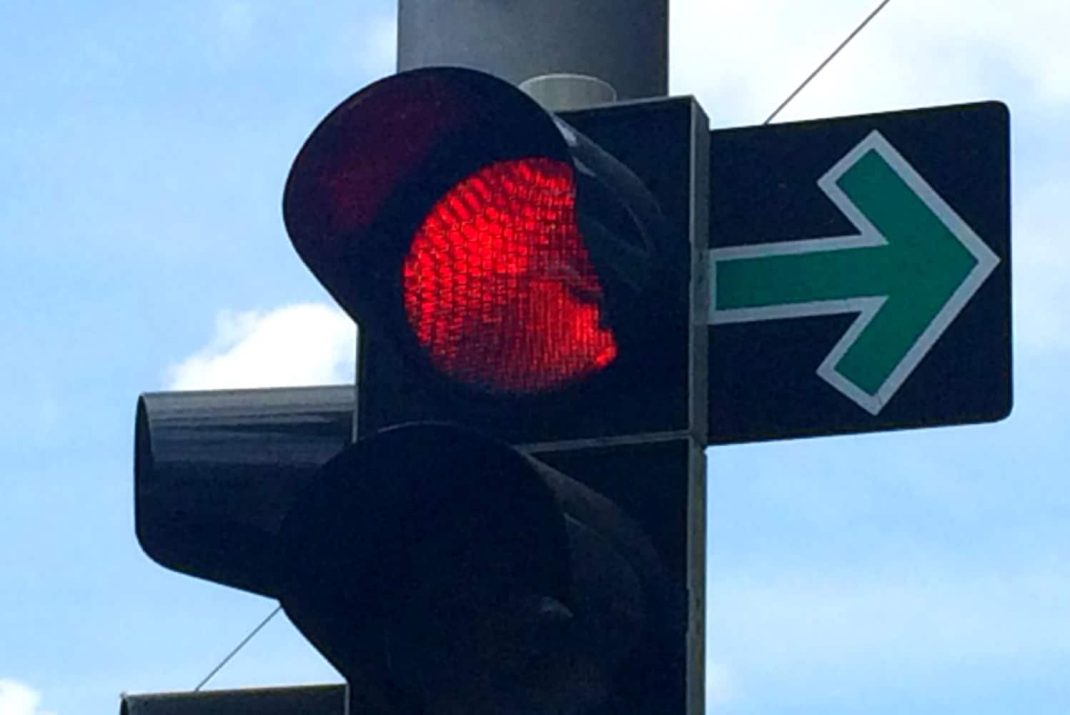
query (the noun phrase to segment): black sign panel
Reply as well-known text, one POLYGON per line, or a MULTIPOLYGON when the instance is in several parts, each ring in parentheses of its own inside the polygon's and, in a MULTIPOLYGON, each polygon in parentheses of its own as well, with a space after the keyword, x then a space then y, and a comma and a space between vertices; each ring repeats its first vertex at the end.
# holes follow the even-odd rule
POLYGON ((1011 408, 1009 150, 1009 115, 1004 104, 987 103, 711 132, 710 270, 711 274, 709 407, 711 444, 992 421, 1006 417, 1011 408))

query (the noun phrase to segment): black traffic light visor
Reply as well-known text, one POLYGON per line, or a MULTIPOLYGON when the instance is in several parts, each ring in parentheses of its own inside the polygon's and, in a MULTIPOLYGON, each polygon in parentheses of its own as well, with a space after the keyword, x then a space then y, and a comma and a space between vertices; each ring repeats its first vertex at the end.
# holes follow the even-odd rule
POLYGON ((500 160, 533 156, 570 161, 569 151, 551 116, 518 89, 488 74, 460 68, 428 68, 397 74, 362 88, 332 111, 310 135, 294 161, 283 196, 283 212, 286 228, 299 255, 336 300, 362 327, 390 332, 395 326, 376 323, 399 318, 382 316, 391 305, 400 312, 396 294, 397 273, 417 227, 435 201, 453 185, 485 164, 500 160))

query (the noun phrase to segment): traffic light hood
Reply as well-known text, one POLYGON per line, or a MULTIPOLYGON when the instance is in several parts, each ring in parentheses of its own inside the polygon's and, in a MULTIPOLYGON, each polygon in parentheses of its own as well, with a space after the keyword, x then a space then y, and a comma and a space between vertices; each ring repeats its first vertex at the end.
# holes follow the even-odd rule
POLYGON ((407 357, 458 384, 494 395, 525 395, 552 391, 608 368, 618 355, 622 316, 634 308, 655 271, 660 215, 656 204, 629 169, 513 86, 488 74, 460 68, 429 68, 398 74, 363 88, 330 113, 309 137, 292 166, 282 205, 287 230, 300 256, 337 301, 363 328, 392 341, 407 357))

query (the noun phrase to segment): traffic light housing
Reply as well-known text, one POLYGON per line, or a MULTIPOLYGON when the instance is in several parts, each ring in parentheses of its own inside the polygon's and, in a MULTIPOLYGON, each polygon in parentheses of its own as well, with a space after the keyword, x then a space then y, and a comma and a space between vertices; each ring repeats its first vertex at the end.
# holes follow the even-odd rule
POLYGON ((618 343, 640 296, 656 276, 664 229, 657 204, 629 169, 509 85, 480 71, 440 68, 403 73, 372 84, 342 103, 312 133, 293 164, 284 197, 285 224, 297 251, 328 290, 359 324, 376 334, 389 337, 411 362, 440 374, 453 385, 492 395, 535 396, 581 380, 608 368, 618 356, 618 343))
MULTIPOLYGON (((686 627, 685 598, 641 528, 613 503, 573 479, 488 437, 447 424, 397 426, 356 442, 327 464, 288 514, 280 535, 280 565, 288 577, 280 599, 291 619, 344 676, 367 693, 377 684, 416 712, 437 712, 444 702, 462 699, 472 712, 525 712, 535 701, 563 708, 613 692, 615 671, 642 644, 649 650, 668 638, 682 643, 686 627)), ((674 664, 663 660, 658 667, 670 673, 674 664)))
MULTIPOLYGON (((146 551, 171 568, 278 597, 295 624, 351 683, 350 706, 373 712, 559 712, 698 713, 702 711, 705 392, 704 267, 708 127, 700 108, 689 98, 630 103, 554 116, 507 83, 473 70, 438 68, 403 73, 372 84, 341 104, 315 129, 295 160, 284 194, 284 223, 300 256, 361 329, 351 445, 298 458, 273 449, 271 461, 241 449, 201 470, 150 449, 138 465, 138 534, 146 551), (210 505, 213 488, 257 515, 253 532, 242 516, 210 505), (271 477, 259 494, 250 477, 260 469, 271 477), (166 518, 197 529, 165 528, 166 518), (200 485, 192 494, 183 476, 200 485)), ((183 411, 160 395, 143 398, 138 445, 179 445, 194 419, 164 418, 183 411)), ((243 413, 234 424, 305 424, 292 415, 243 413)), ((206 396, 201 417, 218 423, 227 406, 206 396)), ((239 428, 206 443, 218 447, 242 432, 239 428)), ((205 434, 196 430, 187 447, 197 452, 205 434)))
POLYGON ((294 163, 284 196, 284 216, 294 247, 332 295, 362 327, 361 383, 390 385, 400 398, 387 415, 364 414, 361 420, 383 428, 400 420, 457 420, 517 442, 655 432, 688 429, 691 236, 702 218, 692 205, 697 143, 705 142, 701 112, 690 98, 629 103, 555 117, 514 87, 484 73, 454 68, 433 68, 400 74, 372 84, 342 103, 313 131, 294 163), (577 398, 599 409, 573 410, 577 398))

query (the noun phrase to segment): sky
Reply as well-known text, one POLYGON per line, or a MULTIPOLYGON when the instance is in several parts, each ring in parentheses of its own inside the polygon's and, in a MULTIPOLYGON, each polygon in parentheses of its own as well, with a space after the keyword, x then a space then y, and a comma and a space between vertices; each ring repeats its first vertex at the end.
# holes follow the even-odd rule
MULTIPOLYGON (((132 437, 136 395, 153 390, 346 382, 352 374, 354 329, 295 255, 284 233, 278 205, 293 154, 320 118, 342 98, 394 68, 394 0, 305 3, 268 0, 192 0, 180 3, 7 2, 0 11, 0 335, 4 391, 0 421, 0 715, 63 715, 117 711, 120 693, 189 690, 274 607, 270 600, 163 570, 140 551, 133 529, 132 437)), ((1064 466, 1070 456, 1070 310, 1070 221, 1064 213, 1070 182, 1061 171, 1070 158, 1070 5, 1052 0, 895 0, 777 119, 783 121, 997 99, 1009 105, 1012 117, 1015 403, 1012 416, 999 424, 710 448, 707 678, 709 711, 729 715, 1066 713, 1070 706, 1070 490, 1064 466)), ((670 27, 671 92, 696 95, 717 128, 759 123, 874 6, 873 0, 767 0, 747 2, 673 0, 670 27)), ((332 682, 338 677, 282 616, 278 617, 211 681, 211 687, 332 682)))

